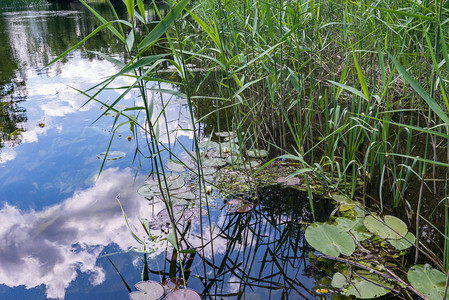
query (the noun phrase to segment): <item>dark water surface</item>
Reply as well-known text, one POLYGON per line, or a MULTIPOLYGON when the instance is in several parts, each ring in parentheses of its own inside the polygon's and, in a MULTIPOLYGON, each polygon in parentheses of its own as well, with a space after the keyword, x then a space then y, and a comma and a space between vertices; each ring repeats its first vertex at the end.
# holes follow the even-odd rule
MULTIPOLYGON (((117 71, 113 65, 87 50, 105 51, 118 58, 122 56, 120 46, 107 31, 83 45, 69 56, 47 68, 42 68, 51 60, 95 29, 98 24, 82 6, 73 3, 64 6, 57 4, 18 11, 0 12, 0 289, 0 299, 36 299, 55 298, 78 299, 127 299, 128 292, 117 273, 105 255, 117 252, 127 252, 109 256, 130 286, 141 280, 144 254, 127 251, 140 246, 130 233, 116 198, 119 194, 132 229, 144 237, 138 218, 149 218, 163 208, 162 204, 150 206, 136 191, 143 183, 151 167, 148 161, 133 162, 136 141, 128 141, 129 129, 125 127, 115 138, 110 149, 125 154, 123 158, 108 161, 101 175, 97 178, 102 161, 96 156, 106 150, 111 136, 112 117, 105 117, 92 124, 102 111, 101 105, 93 102, 84 105, 87 98, 79 94, 75 89, 85 90, 117 71)), ((205 261, 209 266, 206 276, 217 280, 205 281, 202 261, 199 256, 191 255, 189 262, 188 284, 205 298, 286 299, 317 298, 314 292, 316 274, 307 259, 309 247, 305 244, 300 224, 305 221, 311 221, 306 198, 295 191, 272 189, 262 191, 262 207, 253 213, 244 215, 228 214, 217 209, 213 213, 214 259, 210 247, 205 249, 205 261)), ((156 244, 153 253, 147 256, 151 279, 161 281, 169 277, 179 276, 179 268, 173 260, 171 250, 156 244)), ((171 129, 191 127, 186 103, 182 100, 173 100, 166 111, 171 129)), ((121 78, 111 85, 116 88, 101 93, 101 101, 116 99, 121 92, 118 88, 130 83, 121 78)), ((188 227, 191 243, 199 245, 199 223, 193 223, 188 227)), ((187 145, 192 138, 188 132, 177 132, 177 137, 187 145)), ((132 94, 124 99, 123 105, 130 106, 140 101, 132 94)), ((217 200, 211 204, 219 209, 224 201, 217 200)), ((108 13, 105 7, 97 6, 104 14, 108 13)), ((156 103, 155 111, 161 110, 161 103, 156 103)), ((161 88, 177 88, 168 85, 161 88)))

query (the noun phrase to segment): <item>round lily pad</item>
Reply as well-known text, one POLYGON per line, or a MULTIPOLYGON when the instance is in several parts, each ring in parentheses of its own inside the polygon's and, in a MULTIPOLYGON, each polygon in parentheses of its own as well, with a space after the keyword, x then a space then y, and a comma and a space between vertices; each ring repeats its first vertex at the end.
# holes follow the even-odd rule
POLYGON ((213 149, 218 148, 218 143, 217 143, 213 141, 202 141, 204 142, 200 142, 198 145, 199 148, 209 149, 213 149))
POLYGON ((124 158, 126 155, 126 153, 121 151, 112 151, 108 152, 103 152, 97 155, 97 158, 100 159, 104 159, 105 155, 106 156, 106 160, 116 160, 124 158))
POLYGON ((130 293, 129 295, 132 300, 158 300, 162 298, 164 294, 164 290, 163 286, 159 283, 154 281, 142 281, 135 284, 136 289, 140 290, 139 291, 130 293))
POLYGON ((426 296, 432 300, 443 300, 445 289, 446 278, 445 274, 435 269, 428 264, 423 265, 415 265, 408 271, 407 278, 413 287, 419 292, 426 296))
POLYGON ((336 226, 325 223, 313 223, 306 229, 305 233, 305 237, 308 243, 314 248, 320 252, 327 255, 332 256, 338 257, 340 253, 344 255, 349 256, 355 251, 355 245, 353 240, 349 234, 336 226))
POLYGON ((254 208, 254 204, 253 203, 243 199, 232 199, 228 201, 227 201, 225 205, 228 211, 232 213, 246 213, 250 211, 254 208))
POLYGON ((358 281, 352 281, 352 283, 348 288, 347 292, 344 294, 347 296, 354 296, 361 299, 368 299, 377 298, 385 295, 389 293, 390 291, 369 281, 365 280, 362 280, 358 281))
POLYGON ((244 160, 241 156, 237 155, 231 155, 227 157, 226 158, 226 162, 229 164, 233 165, 237 165, 243 162, 244 160))
POLYGON ((300 184, 300 179, 297 177, 293 177, 288 179, 287 180, 285 183, 287 186, 292 186, 300 184))
POLYGON ((247 153, 250 158, 263 158, 267 156, 268 154, 269 153, 265 150, 251 149, 253 150, 248 150, 247 153))
POLYGON ((377 235, 384 239, 388 239, 397 240, 402 238, 406 235, 408 231, 407 226, 403 221, 395 217, 390 215, 386 215, 383 219, 376 215, 369 215, 365 217, 364 222, 365 227, 372 233, 377 235))
POLYGON ((225 165, 226 163, 225 159, 221 158, 208 158, 210 159, 205 159, 203 163, 203 167, 220 167, 225 165))
POLYGON ((153 186, 154 185, 144 185, 138 189, 138 193, 143 196, 146 197, 152 197, 160 193, 157 193, 152 190, 153 186))
POLYGON ((396 240, 387 240, 390 244, 398 250, 403 250, 407 249, 412 246, 413 246, 416 240, 415 235, 410 232, 408 232, 406 236, 403 238, 396 240))
POLYGON ((341 289, 342 288, 348 284, 346 278, 342 273, 338 272, 334 274, 331 282, 331 286, 335 288, 341 289))
POLYGON ((351 218, 341 217, 339 217, 335 219, 335 223, 338 227, 347 232, 351 232, 351 233, 358 241, 362 241, 366 239, 371 237, 372 235, 373 234, 369 233, 363 225, 363 218, 359 217, 351 218))
POLYGON ((184 166, 179 162, 175 161, 168 161, 166 165, 167 166, 167 170, 174 172, 185 172, 186 170, 184 166))
POLYGON ((201 300, 201 298, 199 294, 195 291, 191 289, 185 288, 183 289, 179 289, 172 292, 166 296, 165 300, 201 300))

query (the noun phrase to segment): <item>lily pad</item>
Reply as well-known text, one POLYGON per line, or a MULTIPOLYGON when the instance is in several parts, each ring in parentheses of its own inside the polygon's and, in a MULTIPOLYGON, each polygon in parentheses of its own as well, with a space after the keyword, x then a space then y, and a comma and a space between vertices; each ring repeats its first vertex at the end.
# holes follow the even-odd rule
POLYGON ((209 158, 204 160, 203 165, 205 167, 221 167, 225 165, 226 163, 225 159, 221 158, 209 158))
POLYGON ((369 281, 365 280, 359 280, 361 281, 352 282, 347 291, 345 294, 347 296, 356 296, 357 298, 364 299, 370 299, 380 297, 389 293, 390 291, 369 281))
POLYGON ((325 223, 313 223, 306 229, 305 233, 305 237, 308 243, 317 250, 322 253, 326 255, 338 257, 340 253, 344 255, 349 256, 355 251, 355 245, 353 240, 349 234, 336 226, 325 223))
POLYGON ((207 168, 203 168, 202 176, 203 175, 205 176, 215 174, 217 171, 217 169, 213 167, 205 167, 207 168))
POLYGON ((297 177, 293 177, 288 179, 287 180, 285 183, 286 186, 292 186, 300 184, 300 179, 297 177))
POLYGON ((334 274, 331 282, 331 286, 335 288, 341 289, 342 288, 348 284, 346 277, 342 274, 342 273, 338 272, 334 274))
POLYGON ((277 183, 281 184, 286 182, 287 180, 287 178, 285 177, 280 177, 277 179, 277 183))
POLYGON ((106 160, 116 160, 124 158, 126 155, 126 153, 121 151, 112 151, 108 152, 103 152, 97 155, 97 158, 100 159, 104 159, 105 155, 106 156, 106 160))
POLYGON ((139 188, 137 192, 141 195, 145 197, 153 197, 159 194, 161 193, 154 192, 153 189, 152 191, 153 185, 148 185, 148 184, 139 188))
POLYGON ((185 172, 186 170, 186 169, 180 162, 174 161, 168 161, 166 165, 167 166, 167 170, 174 172, 185 172))
POLYGON ((389 215, 384 216, 383 221, 380 216, 374 215, 369 215, 365 217, 364 222, 365 227, 372 233, 377 235, 384 239, 388 239, 397 240, 402 238, 406 235, 408 231, 407 226, 403 221, 393 216, 389 215))
POLYGON ((130 299, 135 300, 158 300, 162 298, 164 294, 164 290, 163 286, 159 283, 154 281, 142 281, 137 283, 136 282, 135 287, 140 291, 130 293, 129 295, 130 299))
POLYGON ((195 291, 191 289, 185 288, 183 289, 179 289, 174 291, 167 295, 168 296, 164 299, 167 300, 201 300, 201 298, 199 294, 195 291))
POLYGON ((415 235, 410 232, 408 232, 406 236, 403 238, 396 240, 387 240, 390 244, 398 250, 403 250, 407 249, 412 246, 413 246, 416 240, 415 235))
POLYGON ((208 149, 214 149, 218 148, 218 143, 217 143, 213 141, 202 141, 204 142, 200 142, 198 145, 199 148, 203 148, 207 150, 208 149))
POLYGON ((243 199, 232 199, 228 201, 227 201, 225 205, 228 211, 232 213, 246 213, 250 211, 254 208, 254 204, 253 203, 243 199))
POLYGON ((170 196, 173 198, 184 199, 189 200, 193 200, 196 198, 195 194, 190 191, 186 189, 178 189, 180 190, 175 190, 170 192, 170 196))
POLYGON ((335 219, 335 221, 337 226, 347 232, 351 232, 351 233, 358 241, 362 241, 372 236, 372 234, 366 231, 365 227, 363 225, 363 218, 359 217, 353 218, 339 217, 335 219))
POLYGON ((226 160, 227 163, 233 165, 238 165, 244 161, 244 160, 241 156, 237 155, 231 155, 227 157, 226 160))
POLYGON ((269 153, 265 150, 252 149, 247 151, 248 157, 253 158, 263 158, 267 156, 268 154, 269 153))
POLYGON ((418 291, 429 298, 431 300, 443 300, 445 289, 446 278, 445 274, 435 269, 428 264, 423 265, 416 265, 411 268, 408 272, 407 277, 412 286, 418 291))

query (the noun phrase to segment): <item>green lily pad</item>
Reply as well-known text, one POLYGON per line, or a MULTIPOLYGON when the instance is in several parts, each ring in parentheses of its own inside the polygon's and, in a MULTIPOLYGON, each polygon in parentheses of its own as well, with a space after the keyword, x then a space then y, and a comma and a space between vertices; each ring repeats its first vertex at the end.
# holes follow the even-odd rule
POLYGON ((229 164, 234 165, 238 165, 244 162, 244 158, 238 155, 229 155, 231 156, 226 157, 226 162, 229 164))
POLYGON ((300 179, 297 177, 293 177, 288 179, 287 180, 285 183, 286 186, 290 186, 299 185, 300 183, 300 179))
POLYGON ((188 200, 193 200, 196 198, 195 194, 190 191, 186 189, 178 189, 180 190, 175 190, 170 192, 170 196, 173 198, 183 199, 188 200))
POLYGON ((335 219, 336 225, 337 226, 343 230, 347 232, 351 232, 355 238, 359 241, 363 241, 368 238, 369 238, 373 235, 372 234, 366 231, 365 227, 363 225, 363 218, 359 217, 353 218, 339 217, 335 219))
POLYGON ((446 278, 445 274, 435 269, 428 264, 423 265, 416 265, 411 268, 408 272, 407 277, 412 286, 419 292, 426 296, 431 300, 443 300, 445 289, 446 278))
POLYGON ((326 255, 338 257, 340 253, 344 255, 349 256, 355 251, 355 245, 353 240, 348 233, 334 225, 332 225, 325 223, 313 223, 306 229, 305 233, 305 237, 308 243, 317 250, 322 253, 326 255))
POLYGON ((225 159, 221 158, 208 158, 210 159, 205 159, 203 163, 203 167, 221 167, 225 165, 226 163, 225 159))
POLYGON ((348 284, 346 277, 342 274, 342 273, 338 272, 334 274, 331 282, 331 286, 335 288, 341 289, 348 284))
POLYGON ((153 197, 159 194, 161 193, 157 193, 152 190, 153 186, 154 185, 148 185, 148 184, 139 188, 138 191, 139 194, 145 197, 153 197))
POLYGON ((179 289, 174 291, 167 295, 168 296, 164 299, 167 300, 201 300, 201 298, 197 292, 191 289, 187 288, 182 288, 184 289, 179 289))
POLYGON ((252 149, 247 151, 248 157, 253 158, 263 158, 267 156, 268 154, 269 153, 265 150, 252 149))
POLYGON ((406 235, 408 231, 407 226, 403 221, 393 216, 389 215, 384 216, 383 221, 379 216, 375 215, 369 215, 365 217, 364 222, 365 227, 372 233, 377 235, 384 239, 388 239, 397 240, 402 238, 406 235))
POLYGON ((142 281, 137 283, 136 282, 135 287, 140 291, 130 293, 129 295, 130 299, 135 300, 158 300, 162 298, 164 294, 164 290, 163 286, 159 283, 154 281, 142 281))
POLYGON ((218 143, 217 143, 213 141, 202 141, 204 142, 200 142, 198 145, 199 148, 203 148, 207 150, 208 149, 214 149, 218 148, 218 143))
POLYGON ((116 160, 124 158, 126 155, 126 153, 121 151, 112 151, 108 152, 103 152, 97 155, 97 158, 100 159, 104 159, 105 155, 106 156, 106 160, 116 160))
POLYGON ((371 282, 366 280, 359 280, 361 281, 352 282, 352 283, 348 288, 347 292, 344 294, 347 296, 356 296, 357 298, 364 299, 368 299, 380 297, 385 295, 389 293, 390 291, 371 282))
POLYGON ((167 166, 167 170, 174 172, 185 172, 186 170, 186 169, 180 162, 176 161, 168 161, 166 165, 167 166))
POLYGON ((407 249, 412 246, 413 246, 416 240, 415 235, 410 232, 408 232, 406 236, 403 238, 396 240, 387 240, 390 244, 398 250, 403 250, 407 249))

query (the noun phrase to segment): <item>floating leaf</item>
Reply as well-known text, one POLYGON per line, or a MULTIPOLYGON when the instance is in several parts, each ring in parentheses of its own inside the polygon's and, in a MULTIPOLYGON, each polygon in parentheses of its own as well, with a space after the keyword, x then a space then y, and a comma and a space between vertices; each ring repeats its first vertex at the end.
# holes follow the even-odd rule
POLYGON ((366 280, 362 280, 360 281, 352 282, 347 291, 345 294, 347 296, 355 296, 358 298, 364 299, 368 299, 380 297, 389 293, 389 290, 379 286, 373 283, 366 280))
POLYGON ((190 191, 186 189, 178 189, 180 190, 175 190, 170 192, 170 196, 174 198, 184 199, 188 200, 192 200, 196 199, 196 198, 195 194, 190 191))
POLYGON ((225 205, 226 206, 228 211, 232 213, 246 213, 250 211, 254 208, 254 204, 253 203, 243 199, 232 199, 228 201, 227 201, 225 205))
POLYGON ((225 165, 226 163, 225 159, 221 158, 209 158, 204 160, 203 165, 205 167, 221 167, 225 165))
POLYGON ((233 165, 238 165, 244 161, 243 157, 242 157, 238 155, 231 155, 227 157, 226 160, 227 163, 233 165))
POLYGON ((346 196, 339 194, 334 195, 330 196, 336 201, 340 203, 351 202, 352 200, 346 196))
POLYGON ((105 155, 106 156, 106 160, 116 160, 124 158, 126 155, 127 154, 121 151, 111 151, 109 152, 103 152, 97 155, 97 158, 100 159, 104 159, 105 155))
POLYGON ((358 241, 362 241, 372 236, 372 234, 366 231, 365 227, 363 225, 363 218, 359 217, 353 218, 339 217, 335 219, 336 225, 337 226, 343 230, 347 232, 351 232, 351 233, 358 241))
POLYGON ((408 232, 406 236, 403 238, 396 240, 388 240, 389 243, 398 250, 403 250, 407 249, 412 246, 413 246, 416 240, 415 235, 410 232, 408 232))
POLYGON ((186 170, 184 166, 179 162, 175 161, 168 161, 166 165, 167 166, 167 170, 174 172, 185 172, 186 170))
POLYGON ((300 179, 297 177, 294 177, 290 178, 284 183, 288 186, 292 186, 300 184, 300 179))
POLYGON ((411 268, 408 272, 407 277, 412 286, 419 292, 426 296, 431 300, 436 300, 443 299, 445 288, 446 278, 445 274, 433 268, 428 264, 423 265, 416 265, 411 268))
POLYGON ((383 221, 379 216, 375 215, 368 215, 364 220, 364 224, 367 229, 371 232, 385 239, 393 239, 395 240, 400 239, 406 235, 408 231, 407 226, 403 221, 393 216, 389 215, 384 216, 383 221))
POLYGON ((207 150, 208 149, 214 149, 218 148, 218 143, 217 143, 213 141, 202 141, 204 142, 200 142, 198 145, 199 148, 203 148, 207 150))
POLYGON ((136 283, 135 286, 139 291, 130 293, 129 295, 132 300, 158 300, 162 298, 164 294, 164 290, 163 286, 159 283, 154 281, 143 281, 136 283))
POLYGON ((168 296, 164 299, 167 300, 201 300, 201 298, 198 293, 191 289, 185 288, 183 289, 179 289, 174 291, 167 295, 168 296))
POLYGON ((342 230, 334 225, 330 225, 326 223, 313 223, 306 229, 305 233, 305 237, 308 243, 317 250, 322 253, 328 255, 338 257, 340 253, 344 255, 349 256, 355 251, 355 245, 353 240, 348 233, 342 230))
POLYGON ((149 185, 147 184, 138 189, 138 193, 143 196, 148 197, 152 197, 157 195, 160 193, 156 193, 152 190, 153 186, 154 185, 149 185))
POLYGON ((334 274, 331 283, 332 287, 340 289, 347 285, 348 283, 346 278, 342 273, 338 272, 334 274))
POLYGON ((217 169, 213 167, 205 167, 207 168, 203 168, 202 173, 202 175, 206 176, 209 175, 215 174, 217 171, 217 169))
POLYGON ((287 178, 285 177, 280 177, 277 179, 277 183, 281 184, 286 182, 287 180, 287 178))
POLYGON ((248 157, 253 158, 262 158, 267 156, 268 154, 269 153, 265 150, 251 149, 253 150, 248 150, 247 153, 248 157))

